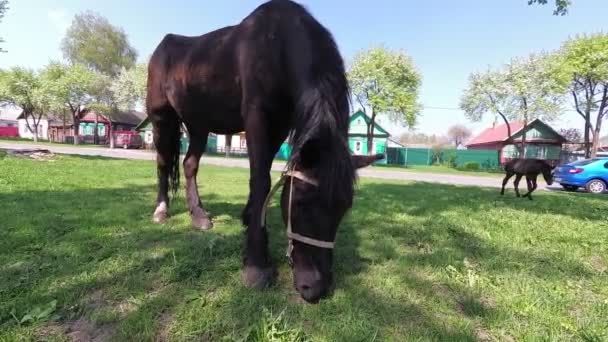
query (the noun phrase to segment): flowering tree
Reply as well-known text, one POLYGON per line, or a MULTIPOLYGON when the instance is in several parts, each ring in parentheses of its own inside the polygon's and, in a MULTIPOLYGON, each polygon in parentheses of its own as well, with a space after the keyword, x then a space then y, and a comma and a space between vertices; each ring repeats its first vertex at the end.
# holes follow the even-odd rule
POLYGON ((602 124, 608 113, 608 34, 602 33, 598 34, 580 36, 565 42, 555 57, 560 65, 559 72, 553 75, 560 79, 565 79, 569 84, 569 93, 571 94, 576 112, 585 120, 585 127, 583 131, 586 157, 595 157, 599 144, 602 124))
POLYGON ((524 132, 522 144, 517 147, 521 156, 524 152, 525 140, 525 128, 530 121, 539 118, 550 121, 559 116, 562 112, 563 95, 565 84, 562 79, 553 76, 559 66, 553 59, 544 54, 538 55, 533 54, 528 57, 514 59, 500 70, 491 70, 471 74, 469 78, 469 84, 461 97, 460 107, 471 121, 479 121, 488 113, 499 115, 507 126, 509 141, 513 142, 510 121, 516 120, 524 122, 524 132))
POLYGON ((370 120, 367 124, 368 153, 373 154, 372 146, 375 122, 379 115, 387 115, 392 122, 404 124, 411 127, 415 125, 417 118, 420 113, 421 106, 418 102, 418 93, 421 82, 421 76, 414 66, 411 58, 401 51, 391 51, 383 47, 376 47, 368 50, 359 52, 355 57, 352 65, 348 72, 349 82, 355 97, 365 113, 368 108, 371 112, 370 120))
POLYGON ((85 108, 93 102, 93 93, 94 87, 100 75, 80 64, 68 65, 57 63, 51 63, 42 72, 41 79, 47 92, 53 98, 54 107, 59 111, 69 110, 74 128, 74 144, 78 144, 78 140, 80 120, 80 116, 85 108))
POLYGON ((128 69, 123 68, 118 77, 114 79, 111 86, 111 90, 114 94, 118 108, 122 110, 132 110, 138 105, 144 105, 147 91, 147 64, 137 64, 134 68, 128 69))
POLYGON ((34 142, 38 140, 39 132, 39 125, 42 118, 48 111, 51 105, 51 101, 44 89, 38 73, 30 69, 18 67, 14 67, 8 70, 4 70, 0 72, 0 101, 20 107, 23 111, 23 114, 28 130, 33 133, 34 142))

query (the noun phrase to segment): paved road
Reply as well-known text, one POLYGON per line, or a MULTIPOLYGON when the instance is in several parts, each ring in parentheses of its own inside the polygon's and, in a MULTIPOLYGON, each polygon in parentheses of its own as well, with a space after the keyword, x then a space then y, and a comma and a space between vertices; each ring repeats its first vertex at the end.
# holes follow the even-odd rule
MULTIPOLYGON (((491 177, 460 175, 443 174, 423 173, 395 170, 382 170, 367 168, 359 170, 359 175, 362 177, 393 180, 400 180, 426 182, 456 185, 491 187, 500 187, 501 183, 500 179, 491 177)), ((114 158, 136 159, 143 160, 155 160, 155 153, 150 151, 117 149, 112 149, 97 147, 80 147, 62 146, 38 144, 27 144, 12 142, 0 142, 0 149, 7 149, 42 148, 60 154, 72 154, 77 155, 100 156, 114 158)), ((247 159, 230 159, 204 156, 202 162, 204 164, 230 167, 249 168, 249 163, 247 159)), ((283 170, 285 166, 284 162, 277 161, 273 163, 273 170, 278 171, 283 170)), ((539 190, 549 190, 558 189, 555 187, 547 188, 539 183, 539 190)), ((525 189, 525 180, 519 186, 525 189)), ((538 182, 544 184, 544 181, 538 182)))

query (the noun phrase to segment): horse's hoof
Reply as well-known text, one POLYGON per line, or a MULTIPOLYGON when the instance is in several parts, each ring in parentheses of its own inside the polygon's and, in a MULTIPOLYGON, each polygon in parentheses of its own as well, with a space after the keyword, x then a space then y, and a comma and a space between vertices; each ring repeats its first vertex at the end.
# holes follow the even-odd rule
POLYGON ((242 279, 245 286, 249 288, 260 289, 264 289, 269 287, 272 285, 274 278, 276 274, 276 269, 272 266, 264 268, 260 268, 253 266, 246 266, 242 274, 242 279))
POLYGON ((167 207, 165 203, 161 202, 157 207, 153 215, 153 222, 156 223, 161 224, 165 222, 167 218, 167 207))
POLYGON ((153 216, 153 222, 159 224, 164 224, 167 218, 167 214, 165 213, 155 213, 153 216))
POLYGON ((198 208, 191 212, 192 224, 193 228, 201 230, 209 230, 213 228, 213 224, 210 218, 209 217, 208 212, 202 209, 202 208, 198 208))

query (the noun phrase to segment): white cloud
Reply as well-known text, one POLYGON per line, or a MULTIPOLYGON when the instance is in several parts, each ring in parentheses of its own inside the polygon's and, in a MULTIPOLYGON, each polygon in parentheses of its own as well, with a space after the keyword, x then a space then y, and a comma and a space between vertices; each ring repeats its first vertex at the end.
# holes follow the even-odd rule
POLYGON ((69 26, 71 22, 70 17, 65 9, 53 9, 48 12, 48 17, 50 21, 56 29, 62 33, 66 31, 69 26))

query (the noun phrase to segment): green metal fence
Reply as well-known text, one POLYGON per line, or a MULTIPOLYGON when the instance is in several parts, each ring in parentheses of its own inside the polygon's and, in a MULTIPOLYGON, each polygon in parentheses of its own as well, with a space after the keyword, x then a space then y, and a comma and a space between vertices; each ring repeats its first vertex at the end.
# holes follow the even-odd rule
POLYGON ((386 148, 386 154, 387 164, 392 165, 410 166, 419 165, 431 165, 437 163, 446 163, 450 161, 454 162, 456 166, 460 166, 468 162, 475 162, 479 163, 480 167, 484 169, 493 169, 499 167, 499 160, 498 151, 494 150, 458 150, 452 149, 436 150, 424 148, 386 148))

